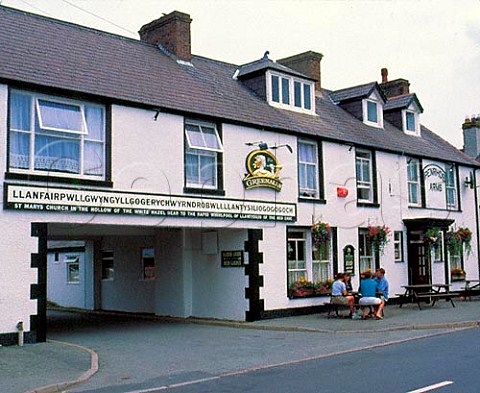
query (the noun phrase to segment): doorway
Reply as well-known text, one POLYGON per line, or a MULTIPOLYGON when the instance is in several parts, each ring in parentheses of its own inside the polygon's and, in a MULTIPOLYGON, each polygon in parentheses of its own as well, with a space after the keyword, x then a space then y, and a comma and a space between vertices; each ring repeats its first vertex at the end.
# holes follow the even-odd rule
POLYGON ((420 230, 408 232, 408 263, 410 283, 412 285, 427 284, 431 284, 431 258, 423 239, 424 231, 420 230))

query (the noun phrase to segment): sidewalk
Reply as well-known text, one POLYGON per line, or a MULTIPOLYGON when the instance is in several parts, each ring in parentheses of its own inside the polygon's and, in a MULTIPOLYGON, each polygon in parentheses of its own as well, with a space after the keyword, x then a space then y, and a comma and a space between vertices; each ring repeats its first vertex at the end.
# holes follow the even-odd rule
POLYGON ((405 305, 400 309, 398 305, 389 305, 385 310, 385 320, 356 320, 336 318, 327 318, 325 313, 260 321, 249 323, 192 319, 184 320, 151 317, 142 315, 119 315, 95 313, 49 312, 49 339, 79 344, 72 347, 56 341, 19 347, 0 347, 0 377, 2 393, 21 393, 42 386, 53 385, 38 391, 43 393, 61 391, 62 383, 89 377, 96 369, 94 356, 98 353, 101 370, 87 382, 76 387, 71 391, 92 391, 107 386, 125 384, 125 391, 149 387, 146 383, 168 384, 251 368, 331 354, 380 344, 413 339, 429 334, 436 334, 449 331, 453 328, 476 327, 480 326, 480 301, 476 300, 467 302, 456 299, 456 307, 442 300, 433 307, 425 304, 422 311, 414 304, 405 305), (89 347, 96 352, 86 352, 89 347), (155 367, 144 367, 153 363, 155 367))

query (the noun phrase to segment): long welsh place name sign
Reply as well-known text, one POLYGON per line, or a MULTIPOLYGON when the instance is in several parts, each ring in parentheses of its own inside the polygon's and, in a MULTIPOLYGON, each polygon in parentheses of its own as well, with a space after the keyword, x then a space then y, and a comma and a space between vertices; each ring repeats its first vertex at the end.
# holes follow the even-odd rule
POLYGON ((201 198, 156 194, 148 194, 108 191, 82 190, 67 188, 58 188, 9 184, 5 184, 5 209, 29 211, 60 212, 104 214, 138 215, 145 216, 199 218, 253 220, 282 221, 296 222, 296 205, 291 203, 283 203, 213 198, 201 198))

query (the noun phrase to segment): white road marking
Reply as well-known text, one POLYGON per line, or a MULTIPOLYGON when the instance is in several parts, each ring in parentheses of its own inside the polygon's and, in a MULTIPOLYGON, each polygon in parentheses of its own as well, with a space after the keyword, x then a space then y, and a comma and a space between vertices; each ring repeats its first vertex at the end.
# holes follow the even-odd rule
POLYGON ((430 391, 441 388, 442 387, 450 385, 454 383, 453 381, 446 381, 435 384, 412 391, 406 393, 422 393, 430 391))

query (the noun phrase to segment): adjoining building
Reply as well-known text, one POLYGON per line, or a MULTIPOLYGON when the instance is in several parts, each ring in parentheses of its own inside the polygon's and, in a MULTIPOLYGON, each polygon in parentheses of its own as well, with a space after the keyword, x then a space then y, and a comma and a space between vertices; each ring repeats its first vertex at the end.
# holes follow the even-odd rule
POLYGON ((392 297, 408 283, 441 282, 460 288, 462 282, 452 282, 452 269, 466 271, 467 277, 478 278, 477 171, 479 163, 421 125, 422 106, 405 79, 388 80, 386 69, 382 71, 382 80, 331 92, 321 86, 321 54, 310 51, 273 62, 268 55, 242 66, 191 55, 189 15, 175 11, 140 28, 140 41, 5 7, 0 7, 0 109, 1 157, 4 206, 0 213, 1 247, 0 344, 13 344, 17 337, 17 322, 23 322, 26 341, 45 341, 47 300, 61 305, 91 309, 250 321, 318 310, 327 299, 319 288, 338 271, 350 271, 357 286, 360 271, 385 267, 392 297), (451 238, 466 228, 473 232, 453 248, 451 238), (315 291, 294 292, 294 287, 306 282, 316 283, 315 291), (377 234, 389 230, 386 244, 377 234))

